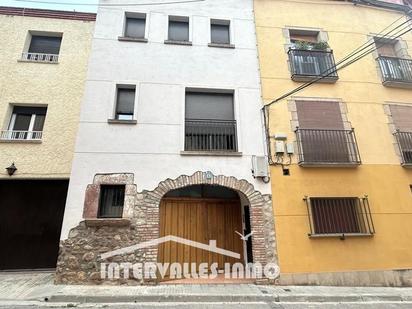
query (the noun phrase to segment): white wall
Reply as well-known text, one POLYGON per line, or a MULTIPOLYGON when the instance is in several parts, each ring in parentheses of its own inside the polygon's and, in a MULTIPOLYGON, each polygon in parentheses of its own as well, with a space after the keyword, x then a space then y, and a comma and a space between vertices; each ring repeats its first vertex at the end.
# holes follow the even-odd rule
MULTIPOLYGON (((197 171, 211 171, 216 175, 221 174, 247 180, 263 193, 270 193, 270 185, 254 179, 251 173, 251 155, 264 155, 264 142, 260 109, 262 108, 252 0, 207 0, 199 3, 133 7, 99 7, 97 21, 84 98, 63 228, 61 239, 67 238, 68 232, 81 221, 86 185, 91 183, 96 173, 114 173, 125 172, 134 173, 138 191, 154 189, 160 181, 170 178, 174 179, 183 174, 190 175, 197 171), (184 156, 180 154, 184 147, 184 115, 185 91, 186 87, 228 89, 235 91, 235 116, 238 127, 238 143, 241 157, 184 156), (116 84, 136 84, 135 125, 108 124, 106 119, 113 118, 116 84), (117 41, 123 30, 125 11, 147 13, 147 43, 117 41), (164 45, 167 34, 168 15, 189 16, 193 46, 164 45), (235 45, 235 49, 229 49, 208 47, 210 40, 210 18, 231 20, 231 43, 235 45)), ((125 3, 125 0, 100 1, 102 3, 125 3)))

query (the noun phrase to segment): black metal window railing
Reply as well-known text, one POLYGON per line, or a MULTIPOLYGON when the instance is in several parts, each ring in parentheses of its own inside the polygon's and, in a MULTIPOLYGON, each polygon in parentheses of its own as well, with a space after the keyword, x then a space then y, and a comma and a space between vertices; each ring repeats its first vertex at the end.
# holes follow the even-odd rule
POLYGON ((290 62, 292 75, 292 79, 302 77, 310 77, 325 76, 326 79, 332 79, 336 80, 338 77, 335 66, 335 62, 332 51, 306 50, 290 49, 288 53, 290 62))
POLYGON ((394 134, 397 141, 402 159, 402 164, 405 165, 412 165, 412 132, 403 132, 399 130, 397 130, 394 134))
POLYGON ((395 58, 397 57, 378 56, 378 60, 380 68, 382 74, 383 82, 393 82, 412 83, 412 59, 395 58))
POLYGON ((346 236, 373 235, 375 231, 369 204, 367 196, 361 198, 355 197, 305 197, 304 200, 306 203, 309 220, 310 232, 308 235, 312 237, 327 236, 334 236, 343 238, 346 236))
POLYGON ((230 120, 192 119, 186 119, 185 124, 185 151, 224 151, 237 152, 237 137, 236 120, 230 120))
POLYGON ((298 157, 300 165, 311 164, 331 164, 356 165, 361 164, 361 161, 355 134, 354 129, 348 130, 307 129, 296 128, 296 132, 298 149, 298 157))

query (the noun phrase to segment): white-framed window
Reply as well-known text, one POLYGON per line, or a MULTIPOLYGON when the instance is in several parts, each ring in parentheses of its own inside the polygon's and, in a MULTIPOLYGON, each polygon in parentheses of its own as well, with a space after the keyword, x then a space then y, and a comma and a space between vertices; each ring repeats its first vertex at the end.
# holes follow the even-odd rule
POLYGON ((47 107, 14 106, 9 124, 8 129, 2 132, 1 139, 18 140, 41 140, 42 136, 45 119, 47 111, 47 107))
POLYGON ((52 63, 57 63, 59 58, 60 51, 62 40, 62 33, 54 33, 33 31, 29 31, 28 37, 25 50, 22 54, 22 60, 25 61, 41 62, 52 63))
POLYGON ((134 120, 135 97, 136 93, 136 89, 134 85, 117 85, 116 92, 116 98, 115 119, 118 120, 134 120))

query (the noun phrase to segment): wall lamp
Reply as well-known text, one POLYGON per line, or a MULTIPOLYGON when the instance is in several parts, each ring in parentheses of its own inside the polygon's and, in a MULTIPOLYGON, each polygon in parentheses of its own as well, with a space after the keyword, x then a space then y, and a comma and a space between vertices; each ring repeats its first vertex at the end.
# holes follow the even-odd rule
POLYGON ((6 169, 9 176, 11 176, 15 173, 17 169, 14 163, 14 162, 10 165, 12 166, 7 167, 6 169))

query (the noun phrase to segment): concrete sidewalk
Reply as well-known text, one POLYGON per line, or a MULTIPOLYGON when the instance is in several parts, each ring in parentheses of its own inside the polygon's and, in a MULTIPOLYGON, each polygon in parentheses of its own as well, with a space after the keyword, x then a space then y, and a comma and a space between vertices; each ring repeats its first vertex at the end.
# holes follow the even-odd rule
POLYGON ((22 273, 10 272, 8 273, 0 273, 0 302, 20 302, 75 303, 79 304, 96 303, 190 303, 257 303, 261 302, 268 303, 361 303, 384 302, 409 304, 412 309, 412 288, 357 287, 325 287, 303 286, 259 286, 251 284, 177 285, 139 286, 75 286, 53 285, 53 273, 41 272, 22 273))

